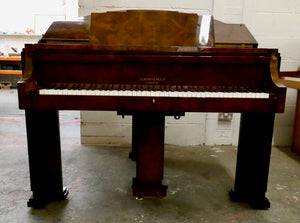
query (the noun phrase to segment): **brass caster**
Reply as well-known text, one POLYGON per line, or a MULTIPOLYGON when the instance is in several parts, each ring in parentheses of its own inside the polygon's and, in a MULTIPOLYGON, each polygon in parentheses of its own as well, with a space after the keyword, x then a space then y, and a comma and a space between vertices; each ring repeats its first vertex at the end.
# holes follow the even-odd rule
POLYGON ((141 192, 140 193, 136 198, 136 200, 141 201, 144 199, 144 194, 145 193, 141 192))
POLYGON ((145 198, 142 196, 138 196, 137 195, 136 200, 141 201, 145 198))

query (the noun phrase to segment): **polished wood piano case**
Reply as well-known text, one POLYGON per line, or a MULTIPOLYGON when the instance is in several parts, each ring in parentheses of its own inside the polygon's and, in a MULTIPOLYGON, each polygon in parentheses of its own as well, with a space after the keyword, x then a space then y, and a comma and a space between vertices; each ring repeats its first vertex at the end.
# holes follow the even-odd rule
POLYGON ((244 25, 231 25, 222 23, 209 16, 167 11, 134 10, 118 12, 96 13, 79 21, 69 22, 56 22, 52 24, 38 44, 26 44, 23 54, 23 79, 18 85, 19 107, 25 110, 27 131, 31 188, 33 195, 27 206, 40 207, 52 200, 66 199, 68 191, 62 183, 58 110, 101 110, 118 111, 118 115, 133 115, 133 133, 131 158, 137 161, 136 176, 133 180, 133 195, 141 198, 145 196, 166 197, 167 187, 162 184, 164 155, 164 133, 165 115, 181 116, 186 112, 242 112, 234 190, 230 192, 231 200, 247 202, 254 208, 261 209, 268 208, 270 204, 266 197, 267 183, 275 113, 284 112, 285 88, 280 88, 273 82, 278 76, 280 56, 276 49, 259 49, 255 40, 244 25))

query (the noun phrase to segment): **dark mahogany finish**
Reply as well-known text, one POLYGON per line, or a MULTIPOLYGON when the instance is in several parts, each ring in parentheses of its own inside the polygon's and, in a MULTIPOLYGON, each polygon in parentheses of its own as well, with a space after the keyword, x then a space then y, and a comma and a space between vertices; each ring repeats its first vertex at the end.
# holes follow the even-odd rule
POLYGON ((67 192, 62 185, 59 136, 57 110, 101 110, 118 111, 120 115, 133 115, 133 133, 131 158, 137 160, 137 171, 132 186, 134 195, 140 198, 147 196, 165 197, 167 192, 167 186, 163 185, 164 131, 166 115, 182 116, 186 112, 242 112, 240 136, 238 149, 237 172, 234 191, 230 193, 232 200, 248 202, 254 208, 262 209, 271 206, 265 196, 266 190, 274 120, 275 113, 284 111, 285 89, 277 87, 273 82, 271 73, 278 72, 278 62, 280 57, 276 49, 256 49, 257 43, 245 26, 224 24, 212 19, 206 25, 209 29, 206 45, 199 38, 203 18, 195 14, 161 11, 140 11, 113 12, 94 14, 80 21, 73 22, 57 22, 52 25, 38 44, 26 44, 23 56, 24 69, 22 81, 18 83, 19 107, 26 110, 27 131, 32 197, 28 204, 32 207, 38 207, 52 200, 65 199, 67 192), (128 89, 135 90, 148 89, 170 91, 180 90, 192 91, 196 90, 223 91, 242 91, 264 92, 269 94, 269 98, 262 99, 252 98, 248 99, 236 98, 202 98, 111 96, 39 95, 39 88, 52 88, 52 86, 61 86, 68 89, 78 85, 82 89, 96 89, 117 90, 128 89), (43 121, 48 120, 47 125, 43 121))

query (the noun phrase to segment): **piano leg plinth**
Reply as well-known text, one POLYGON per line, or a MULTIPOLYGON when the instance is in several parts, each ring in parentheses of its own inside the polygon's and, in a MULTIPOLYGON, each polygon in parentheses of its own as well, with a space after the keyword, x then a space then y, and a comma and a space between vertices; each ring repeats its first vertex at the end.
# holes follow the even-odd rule
POLYGON ((136 200, 141 200, 145 197, 156 197, 162 199, 167 196, 167 190, 168 186, 162 184, 162 182, 141 181, 140 182, 137 178, 133 178, 133 187, 132 185, 133 191, 133 196, 134 196, 138 199, 136 200))
POLYGON ((36 110, 25 110, 26 123, 28 147, 29 166, 31 189, 33 194, 27 203, 29 207, 38 208, 44 207, 48 201, 65 200, 68 194, 68 189, 63 187, 62 180, 61 152, 60 143, 59 121, 58 116, 58 111, 36 110))
POLYGON ((37 208, 43 208, 48 202, 55 201, 59 201, 66 200, 67 197, 69 193, 69 189, 67 187, 63 187, 62 191, 58 191, 55 193, 51 193, 48 195, 52 194, 51 197, 38 194, 33 191, 33 195, 31 197, 28 201, 27 204, 28 207, 37 208))
POLYGON ((236 169, 235 185, 234 190, 230 191, 230 197, 232 201, 242 202, 246 202, 254 209, 266 209, 270 207, 270 203, 265 196, 267 189, 267 185, 269 169, 271 151, 274 120, 275 114, 272 113, 268 114, 262 114, 248 113, 246 114, 242 114, 240 128, 240 132, 238 149, 236 169))
POLYGON ((134 115, 135 133, 134 146, 137 151, 137 161, 136 178, 133 179, 133 183, 132 187, 133 191, 133 195, 138 198, 142 198, 148 196, 153 196, 161 198, 165 197, 167 192, 167 186, 162 184, 163 176, 164 150, 164 139, 165 117, 164 113, 138 113, 134 115))

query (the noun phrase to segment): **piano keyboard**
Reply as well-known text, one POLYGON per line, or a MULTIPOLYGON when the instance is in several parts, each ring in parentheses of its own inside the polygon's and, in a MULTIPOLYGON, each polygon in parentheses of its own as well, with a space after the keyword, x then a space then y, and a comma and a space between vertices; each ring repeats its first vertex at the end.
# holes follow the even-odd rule
POLYGON ((48 88, 40 89, 39 92, 40 95, 53 95, 92 96, 121 96, 144 97, 169 97, 192 98, 255 98, 266 99, 270 97, 268 93, 253 91, 247 90, 249 91, 235 91, 231 89, 230 91, 222 90, 205 90, 197 88, 182 87, 178 87, 166 90, 167 89, 154 88, 150 89, 144 88, 140 89, 136 88, 109 89, 95 89, 91 87, 86 88, 82 89, 82 88, 77 89, 73 87, 67 88, 56 87, 54 88, 48 88))

